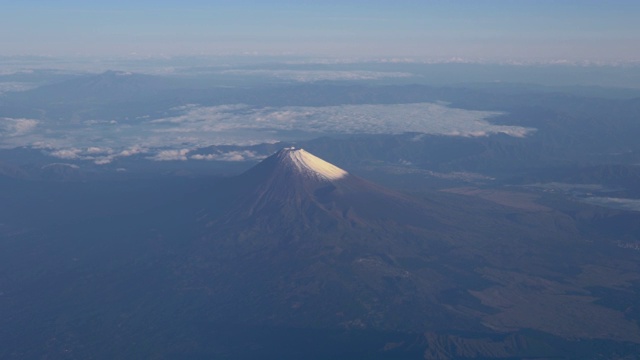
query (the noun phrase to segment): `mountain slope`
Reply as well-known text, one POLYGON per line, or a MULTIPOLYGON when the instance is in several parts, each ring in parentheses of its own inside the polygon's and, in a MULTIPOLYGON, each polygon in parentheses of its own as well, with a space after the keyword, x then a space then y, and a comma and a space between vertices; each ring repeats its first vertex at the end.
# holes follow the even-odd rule
MULTIPOLYGON (((294 242, 310 236, 321 236, 333 239, 357 233, 370 238, 385 237, 384 243, 392 244, 396 237, 383 235, 443 228, 443 221, 432 216, 426 204, 415 201, 402 194, 383 188, 351 174, 301 149, 284 148, 233 180, 233 185, 229 187, 229 192, 236 195, 230 207, 223 216, 212 221, 210 225, 214 232, 226 231, 237 234, 260 233, 252 239, 264 246, 269 243, 263 239, 273 237, 276 243, 294 242)), ((233 247, 237 250, 240 245, 233 243, 233 247)), ((375 241, 369 240, 370 247, 375 241)))
POLYGON ((381 329, 410 328, 415 331, 423 328, 425 320, 445 324, 444 308, 428 297, 450 286, 437 270, 425 268, 410 274, 401 263, 414 263, 437 256, 450 247, 449 240, 440 236, 445 225, 431 214, 428 207, 407 197, 365 181, 300 149, 288 148, 280 151, 232 181, 235 200, 224 215, 209 221, 208 233, 197 246, 189 271, 205 272, 197 277, 205 280, 189 287, 223 287, 226 295, 211 300, 229 303, 234 298, 233 309, 227 307, 226 314, 234 313, 247 321, 259 323, 263 321, 304 326, 312 323, 322 327, 373 327, 381 329), (403 306, 388 307, 393 303, 403 306))
POLYGON ((531 328, 562 336, 601 337, 640 341, 640 332, 637 325, 610 310, 595 304, 579 275, 589 263, 608 262, 606 256, 596 257, 583 255, 593 251, 577 231, 570 218, 555 212, 515 212, 492 205, 473 204, 447 195, 444 201, 418 200, 368 182, 318 158, 301 149, 287 148, 278 152, 223 186, 227 205, 219 216, 203 216, 207 225, 204 237, 194 243, 192 253, 180 270, 184 288, 207 289, 202 306, 217 308, 209 320, 293 327, 413 332, 470 331, 489 334, 525 328, 531 328), (579 314, 592 313, 593 321, 585 323, 579 314), (620 335, 603 335, 602 328, 608 328, 620 335), (533 305, 536 309, 533 315, 528 311, 533 305))

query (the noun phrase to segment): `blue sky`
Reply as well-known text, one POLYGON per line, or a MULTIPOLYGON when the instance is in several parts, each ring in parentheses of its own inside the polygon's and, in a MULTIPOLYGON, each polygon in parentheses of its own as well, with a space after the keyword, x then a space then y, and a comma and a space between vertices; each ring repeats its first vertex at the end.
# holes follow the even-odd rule
POLYGON ((95 56, 219 55, 226 54, 303 55, 329 57, 398 57, 443 58, 454 57, 495 60, 552 60, 556 59, 618 61, 640 61, 640 1, 555 1, 539 0, 499 1, 495 0, 475 1, 347 1, 168 1, 83 1, 0 0, 0 55, 72 55, 95 56))

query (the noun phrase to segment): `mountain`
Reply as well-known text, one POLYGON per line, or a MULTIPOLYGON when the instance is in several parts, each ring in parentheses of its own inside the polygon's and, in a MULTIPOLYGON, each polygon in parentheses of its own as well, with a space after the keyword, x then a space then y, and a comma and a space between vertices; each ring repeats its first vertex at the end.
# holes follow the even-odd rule
POLYGON ((233 206, 216 224, 237 228, 239 222, 243 222, 245 227, 267 227, 276 231, 284 226, 291 231, 314 231, 319 226, 327 230, 334 228, 347 229, 381 229, 386 224, 424 227, 427 223, 436 226, 436 220, 429 215, 424 203, 418 203, 401 194, 379 186, 360 178, 301 149, 286 148, 277 152, 234 180, 234 187, 238 197, 233 206))
POLYGON ((32 101, 39 101, 51 103, 76 103, 80 104, 91 103, 103 103, 109 101, 125 101, 132 98, 138 98, 142 96, 149 98, 162 92, 176 87, 176 82, 166 78, 150 75, 118 71, 107 71, 102 73, 85 75, 36 88, 21 94, 14 94, 14 98, 28 98, 32 101))
POLYGON ((151 116, 168 111, 173 106, 183 105, 181 93, 186 91, 184 84, 175 79, 159 76, 117 71, 107 71, 102 73, 84 75, 45 85, 22 92, 16 92, 8 94, 2 98, 2 115, 7 116, 29 116, 48 123, 57 122, 64 124, 76 124, 86 120, 105 119, 115 119, 121 121, 130 121, 141 116, 151 116))
MULTIPOLYGON (((237 316, 256 323, 269 322, 303 326, 313 323, 320 327, 405 328, 421 329, 425 319, 438 320, 444 309, 427 298, 433 288, 448 287, 434 277, 429 281, 409 274, 401 262, 418 262, 449 246, 446 241, 434 234, 445 225, 431 214, 428 207, 405 196, 370 183, 301 149, 284 148, 233 180, 224 192, 233 198, 222 215, 207 221, 209 232, 198 245, 194 257, 188 264, 196 267, 188 272, 204 270, 207 284, 189 284, 193 287, 225 284, 226 296, 234 297, 237 316), (392 303, 404 306, 388 307, 392 303), (425 308, 425 302, 434 305, 425 308)), ((223 314, 235 313, 230 309, 223 314)))
POLYGON ((275 326, 332 329, 360 329, 417 333, 428 331, 449 334, 453 331, 470 331, 482 334, 505 334, 517 329, 534 329, 563 337, 573 333, 586 337, 640 341, 640 331, 632 319, 607 320, 608 309, 593 304, 578 276, 589 262, 607 261, 583 255, 589 246, 569 217, 540 207, 518 212, 454 197, 418 199, 370 183, 301 149, 285 148, 223 186, 226 207, 215 216, 205 212, 202 217, 207 229, 180 270, 184 288, 207 289, 206 303, 218 310, 209 320, 275 326), (586 325, 577 314, 584 312, 599 313, 586 325), (614 328, 623 336, 603 335, 602 326, 614 328), (530 306, 537 306, 535 316, 529 313, 530 306))

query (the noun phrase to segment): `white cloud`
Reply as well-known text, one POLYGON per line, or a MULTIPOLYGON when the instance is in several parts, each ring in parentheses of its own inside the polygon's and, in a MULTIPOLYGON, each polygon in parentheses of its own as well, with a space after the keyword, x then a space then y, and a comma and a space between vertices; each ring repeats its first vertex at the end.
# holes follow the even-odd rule
POLYGON ((110 148, 92 147, 88 147, 85 152, 87 154, 109 154, 113 153, 113 150, 110 148))
POLYGON ((188 160, 187 155, 191 149, 180 149, 178 150, 164 150, 149 158, 150 159, 156 161, 184 161, 188 160))
POLYGON ((74 148, 71 148, 67 149, 62 149, 51 152, 50 155, 58 158, 65 159, 76 159, 80 158, 80 155, 82 151, 81 149, 74 148))
POLYGON ((252 151, 232 151, 228 152, 215 154, 197 154, 190 156, 190 159, 198 160, 219 161, 237 161, 256 160, 264 158, 264 156, 259 155, 252 151))
POLYGON ((97 165, 105 165, 110 163, 115 159, 112 157, 101 157, 95 159, 94 162, 97 165))
POLYGON ((447 107, 443 104, 425 103, 413 104, 369 105, 349 105, 318 107, 253 108, 241 105, 192 108, 180 116, 154 120, 153 124, 162 124, 162 127, 152 130, 157 133, 183 133, 200 134, 213 133, 217 135, 256 132, 263 134, 270 132, 296 132, 312 134, 395 134, 411 132, 427 134, 437 134, 453 136, 486 136, 499 133, 520 137, 530 134, 534 129, 515 126, 494 125, 486 120, 501 113, 495 112, 466 110, 447 107))
POLYGON ((30 119, 16 119, 16 121, 14 127, 14 131, 15 131, 14 135, 22 135, 29 132, 34 129, 37 125, 38 121, 30 119))
POLYGON ((120 157, 127 157, 147 152, 148 150, 141 146, 135 145, 126 149, 121 151, 117 156, 120 157))
POLYGON ((111 163, 116 159, 122 157, 127 157, 146 152, 149 150, 139 146, 133 146, 117 153, 116 154, 112 148, 102 147, 89 147, 85 149, 75 148, 71 148, 55 149, 55 147, 47 146, 41 144, 40 148, 53 149, 49 154, 55 157, 65 159, 92 161, 97 165, 103 165, 111 163))
POLYGON ((67 167, 75 169, 79 169, 80 168, 78 165, 66 163, 51 163, 41 167, 41 169, 45 169, 50 167, 61 166, 67 167))
POLYGON ((209 107, 198 107, 193 105, 175 108, 173 109, 184 111, 183 115, 172 117, 153 120, 150 123, 178 123, 189 122, 210 121, 221 120, 227 118, 229 114, 239 110, 247 109, 247 105, 238 104, 233 105, 224 105, 209 107))
POLYGON ((38 124, 37 120, 21 118, 0 118, 0 134, 8 136, 21 136, 31 132, 31 131, 35 129, 38 124))

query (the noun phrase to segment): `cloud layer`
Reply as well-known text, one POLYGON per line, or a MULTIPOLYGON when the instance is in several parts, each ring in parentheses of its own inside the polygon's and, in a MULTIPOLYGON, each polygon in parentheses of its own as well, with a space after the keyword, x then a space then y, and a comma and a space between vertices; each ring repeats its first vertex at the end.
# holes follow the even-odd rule
POLYGON ((443 104, 427 103, 411 104, 373 105, 350 105, 315 107, 290 106, 286 107, 253 107, 239 104, 208 107, 189 105, 173 109, 175 116, 152 119, 145 117, 126 123, 106 119, 88 121, 81 124, 61 126, 29 119, 0 118, 0 147, 30 146, 43 149, 52 156, 62 159, 90 160, 98 164, 107 164, 118 158, 144 153, 147 158, 154 160, 210 160, 235 161, 254 157, 250 154, 202 155, 188 155, 192 150, 213 145, 247 145, 304 140, 326 135, 357 134, 396 134, 409 133, 472 137, 502 134, 517 137, 523 137, 536 130, 529 128, 491 124, 488 119, 501 113, 451 108, 443 104))
POLYGON ((318 107, 308 107, 252 108, 244 105, 187 108, 182 115, 151 121, 156 125, 165 125, 152 131, 166 133, 227 133, 231 134, 240 131, 253 131, 265 133, 292 132, 299 132, 321 134, 397 134, 410 132, 456 136, 483 136, 500 133, 518 137, 524 137, 534 129, 512 126, 493 125, 486 120, 501 113, 495 112, 475 111, 451 108, 441 104, 427 103, 413 104, 373 105, 349 105, 318 107))

